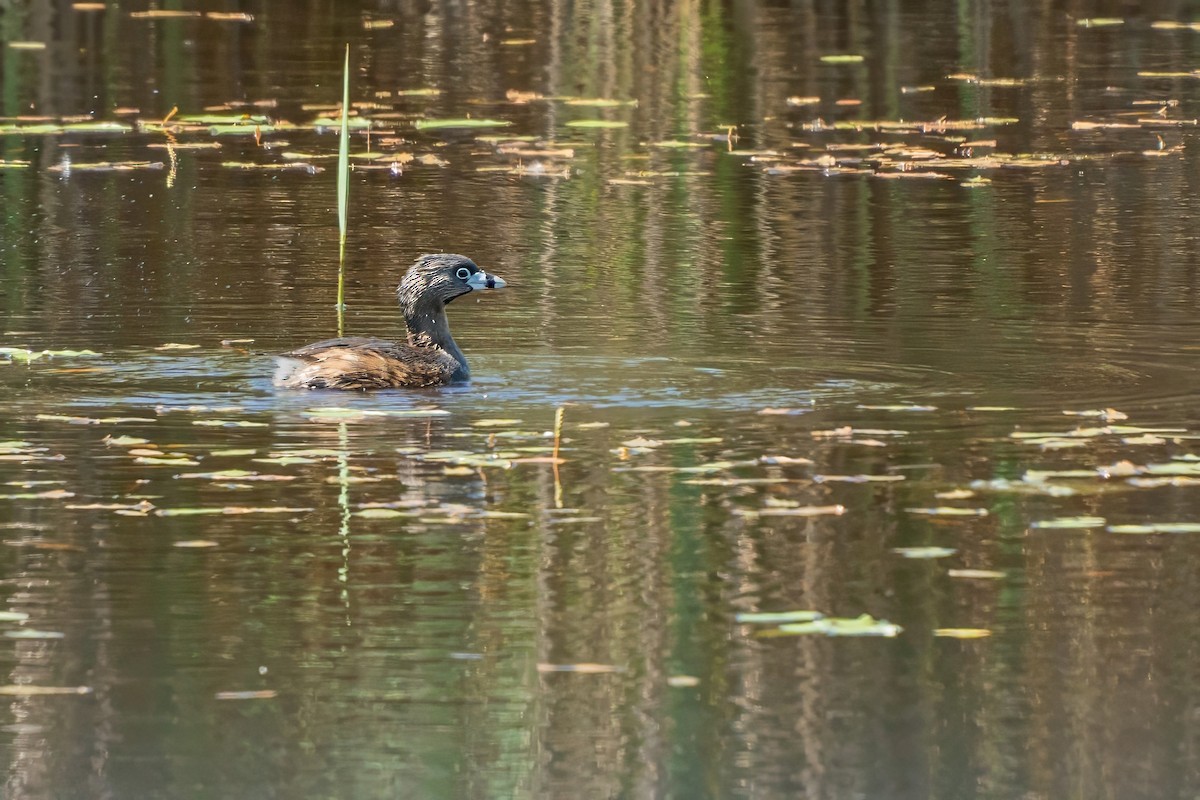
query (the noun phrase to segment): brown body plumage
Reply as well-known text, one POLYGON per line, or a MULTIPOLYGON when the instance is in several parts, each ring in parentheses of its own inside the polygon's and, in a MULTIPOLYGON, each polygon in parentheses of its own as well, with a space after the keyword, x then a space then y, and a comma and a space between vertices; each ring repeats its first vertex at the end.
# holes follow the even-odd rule
POLYGON ((468 379, 470 375, 466 360, 450 334, 444 306, 457 297, 475 290, 502 288, 506 283, 496 276, 485 272, 464 255, 436 254, 420 257, 403 277, 398 292, 407 330, 407 341, 399 342, 363 337, 346 337, 317 342, 279 356, 275 385, 292 388, 361 390, 435 386, 468 379))

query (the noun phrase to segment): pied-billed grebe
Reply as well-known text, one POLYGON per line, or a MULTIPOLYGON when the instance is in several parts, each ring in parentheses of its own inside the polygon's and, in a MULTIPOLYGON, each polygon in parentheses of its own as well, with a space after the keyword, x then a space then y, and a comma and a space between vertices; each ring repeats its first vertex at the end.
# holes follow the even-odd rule
POLYGON ((454 299, 475 290, 503 288, 506 284, 502 279, 481 269, 469 257, 453 254, 430 254, 419 257, 402 279, 397 291, 407 330, 407 342, 396 342, 364 337, 345 337, 317 342, 279 356, 274 382, 278 386, 293 388, 360 390, 435 386, 468 379, 470 374, 466 359, 450 334, 445 306, 454 299))

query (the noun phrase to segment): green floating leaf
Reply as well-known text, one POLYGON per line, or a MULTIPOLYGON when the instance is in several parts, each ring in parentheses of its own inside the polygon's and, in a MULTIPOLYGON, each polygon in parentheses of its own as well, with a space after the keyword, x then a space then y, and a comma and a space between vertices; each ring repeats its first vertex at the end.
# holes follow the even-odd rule
POLYGON ((228 125, 245 125, 249 126, 270 124, 270 118, 261 115, 231 114, 220 115, 216 114, 208 114, 188 115, 184 114, 174 118, 177 122, 205 126, 228 125))
POLYGON ((956 553, 957 549, 935 546, 926 546, 922 547, 904 547, 892 548, 892 552, 899 554, 906 558, 915 559, 931 559, 947 557, 956 553))
POLYGON ((1179 522, 1134 524, 1124 525, 1114 525, 1106 528, 1107 532, 1123 534, 1169 534, 1200 533, 1200 523, 1179 522))
POLYGON ((831 64, 845 64, 860 63, 865 60, 863 55, 855 54, 832 54, 819 57, 821 62, 831 64))
POLYGON ((13 639, 31 639, 38 640, 61 639, 65 638, 65 634, 61 632, 23 628, 15 630, 5 631, 3 636, 13 639))
POLYGON ((2 611, 4 612, 0 612, 0 622, 23 622, 29 618, 29 614, 22 612, 2 611))
POLYGON ((821 619, 825 616, 821 612, 810 610, 793 610, 795 611, 739 613, 735 616, 735 621, 739 623, 772 624, 809 622, 821 619))
POLYGON ((295 476, 289 475, 265 474, 237 469, 200 473, 183 473, 174 477, 182 479, 195 479, 245 481, 287 481, 294 480, 295 476))
POLYGON ((445 118, 441 119, 420 119, 415 121, 415 127, 419 130, 485 128, 505 127, 513 124, 509 121, 481 118, 445 118))
POLYGON ((192 425, 196 426, 234 428, 241 427, 269 427, 268 423, 239 420, 212 419, 210 420, 193 420, 192 425))
POLYGON ((118 122, 108 121, 97 121, 95 122, 87 122, 71 123, 62 125, 64 132, 90 133, 127 133, 133 130, 132 126, 118 122))
POLYGON ((185 466, 194 466, 199 465, 199 462, 185 457, 165 457, 139 456, 134 459, 134 463, 148 465, 185 466))
POLYGON ((42 351, 43 355, 54 357, 98 357, 100 353, 87 349, 81 350, 73 350, 66 349, 62 350, 46 350, 42 351))
POLYGON ((787 624, 781 625, 777 630, 780 635, 811 635, 816 634, 834 637, 895 637, 903 630, 900 626, 890 623, 885 620, 877 620, 867 613, 855 618, 827 618, 805 623, 787 624))
POLYGON ((411 512, 404 512, 393 509, 383 508, 368 508, 354 512, 353 515, 359 517, 367 519, 389 519, 409 516, 413 516, 411 512))
POLYGON ((628 123, 623 121, 611 120, 586 119, 584 120, 572 120, 565 123, 567 127, 578 128, 609 129, 623 128, 628 127, 628 123))
POLYGON ((86 686, 66 687, 39 686, 27 684, 0 685, 0 695, 23 697, 65 695, 83 695, 92 693, 92 689, 86 686))
POLYGON ((1075 517, 1062 517, 1032 522, 1030 527, 1036 529, 1086 529, 1104 526, 1106 522, 1105 518, 1090 516, 1079 516, 1075 517))
POLYGON ((623 100, 603 98, 563 97, 558 99, 564 101, 568 106, 603 108, 610 108, 626 106, 638 106, 638 100, 623 100))
POLYGON ((934 635, 941 638, 972 639, 986 638, 992 635, 991 630, 980 628, 940 628, 935 630, 934 635))
POLYGON ((975 569, 950 569, 947 573, 949 577, 965 578, 972 579, 1001 579, 1007 576, 1003 571, 975 569))
POLYGON ((905 508, 906 512, 915 514, 936 516, 983 517, 988 515, 988 510, 983 508, 936 507, 931 507, 927 508, 905 508))

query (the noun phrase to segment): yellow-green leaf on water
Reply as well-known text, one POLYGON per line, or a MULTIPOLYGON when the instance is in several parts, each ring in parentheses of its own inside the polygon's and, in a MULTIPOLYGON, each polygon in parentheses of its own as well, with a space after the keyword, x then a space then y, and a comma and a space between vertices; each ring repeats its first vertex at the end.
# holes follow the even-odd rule
POLYGON ((29 618, 29 614, 22 612, 4 611, 0 611, 0 622, 23 622, 29 618))
POLYGON ((990 630, 981 628, 940 628, 935 630, 934 635, 937 637, 963 639, 976 639, 989 637, 993 634, 990 630))
POLYGON ((353 512, 354 516, 370 519, 389 519, 408 516, 412 516, 412 514, 393 509, 383 508, 368 508, 353 512))
POLYGON ((562 97, 560 98, 553 98, 561 100, 570 106, 583 107, 608 108, 627 106, 638 106, 638 100, 623 100, 603 98, 562 97))
POLYGON ((688 688, 698 686, 701 682, 699 677, 687 675, 674 675, 667 678, 667 685, 674 688, 688 688))
POLYGON ((84 695, 92 693, 92 688, 85 686, 63 687, 31 685, 27 684, 0 685, 0 695, 7 696, 27 697, 65 695, 84 695))
POLYGON ((947 573, 949 577, 953 577, 973 579, 1000 579, 1005 577, 1005 573, 1001 571, 976 569, 950 569, 947 573))
POLYGON ((520 419, 482 419, 472 422, 471 425, 475 427, 507 427, 519 424, 523 421, 520 419))
POLYGON ((833 515, 840 516, 846 512, 846 507, 840 505, 810 506, 784 507, 769 507, 758 509, 737 509, 733 512, 741 516, 752 517, 766 516, 771 517, 807 517, 833 515))
POLYGON ((289 481, 294 480, 295 476, 289 475, 265 474, 237 469, 200 473, 183 473, 174 477, 182 479, 195 479, 245 481, 289 481))
POLYGON ((804 622, 809 622, 823 618, 825 614, 812 610, 792 610, 794 611, 739 613, 735 615, 735 622, 746 624, 774 624, 804 622))
POLYGON ((214 450, 209 452, 209 456, 214 457, 239 457, 250 456, 256 454, 257 450, 250 448, 243 448, 241 449, 230 449, 214 450))
POLYGON ((1200 523, 1188 522, 1166 522, 1164 523, 1132 524, 1126 525, 1114 525, 1106 528, 1107 532, 1123 534, 1169 534, 1200 533, 1200 523))
POLYGON ((1092 516, 1078 516, 1074 517, 1061 517, 1032 522, 1030 527, 1036 529, 1086 529, 1104 526, 1106 522, 1105 518, 1092 516))
POLYGON ((565 123, 567 127, 580 128, 611 129, 628 127, 628 123, 623 121, 611 120, 588 119, 582 120, 572 120, 565 123))
POLYGON ((191 549, 199 549, 217 547, 219 543, 209 540, 181 540, 173 543, 173 547, 191 549))
POLYGON ((915 559, 929 559, 942 558, 954 555, 957 551, 956 549, 936 546, 924 546, 922 547, 902 547, 892 548, 892 552, 901 555, 906 558, 915 559))
POLYGON ((64 350, 43 350, 42 353, 47 356, 56 357, 98 357, 100 353, 87 349, 79 350, 62 349, 64 350))
POLYGON ((13 639, 26 639, 41 640, 60 639, 65 638, 65 633, 54 631, 40 630, 29 628, 22 628, 3 632, 5 637, 13 639))
POLYGON ((812 476, 812 480, 816 483, 836 482, 843 483, 881 483, 900 482, 906 480, 905 475, 833 475, 818 474, 812 476))
POLYGON ((1083 27, 1107 27, 1125 25, 1125 20, 1121 18, 1105 17, 1097 17, 1093 18, 1085 18, 1077 20, 1077 25, 1083 27))
POLYGON ((198 461, 193 460, 186 458, 162 457, 139 456, 134 459, 134 463, 148 465, 181 466, 193 466, 200 465, 198 461))
POLYGON ((988 515, 988 510, 983 508, 936 507, 930 507, 928 508, 906 508, 905 511, 909 513, 934 516, 963 516, 982 517, 988 515))
POLYGON ((165 164, 161 162, 139 161, 126 161, 122 162, 74 162, 68 165, 56 164, 47 168, 49 172, 64 173, 68 171, 79 172, 122 172, 140 170, 160 170, 165 168, 165 164))
POLYGON ((419 130, 485 128, 505 127, 513 124, 509 121, 481 118, 444 118, 440 119, 419 119, 415 121, 415 127, 419 130))
POLYGON ((831 54, 820 56, 820 62, 831 64, 843 64, 860 63, 864 61, 864 56, 857 54, 831 54))
POLYGON ((196 426, 215 427, 268 427, 268 423, 239 420, 210 419, 208 420, 193 420, 191 424, 196 426))
POLYGON ((868 405, 860 404, 855 407, 864 410, 894 411, 897 412, 931 412, 937 410, 937 406, 905 404, 879 405, 868 405))
POLYGON ((0 495, 0 499, 20 500, 41 499, 66 499, 75 496, 76 493, 61 489, 54 489, 41 492, 29 492, 0 495))
POLYGON ((154 513, 158 516, 166 517, 187 516, 212 515, 218 515, 223 514, 223 509, 218 507, 209 507, 205 508, 185 508, 157 509, 154 513))
POLYGON ((903 630, 900 626, 890 623, 885 620, 877 620, 867 613, 855 618, 824 618, 809 622, 780 625, 776 631, 767 631, 759 635, 823 635, 833 637, 895 637, 903 630))

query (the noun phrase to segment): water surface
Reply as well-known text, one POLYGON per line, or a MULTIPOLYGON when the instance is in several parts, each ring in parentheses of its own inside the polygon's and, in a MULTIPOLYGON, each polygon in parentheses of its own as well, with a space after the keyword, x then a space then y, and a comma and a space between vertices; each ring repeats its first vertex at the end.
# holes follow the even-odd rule
POLYGON ((1200 765, 1190 739, 1197 688, 1197 372, 1197 34, 1187 5, 906 3, 542 3, 221 3, 222 17, 154 18, 158 4, 9 3, 0 17, 0 342, 14 362, 0 365, 0 598, 4 599, 0 732, 7 795, 25 798, 320 797, 1189 798, 1200 788, 1200 765), (461 251, 506 278, 510 288, 453 304, 451 322, 476 376, 467 386, 366 395, 278 391, 270 385, 271 354, 332 334, 337 245, 332 133, 314 120, 336 108, 344 43, 350 42, 363 159, 352 177, 348 332, 400 335, 392 289, 418 253, 461 251), (797 635, 737 615, 801 610, 886 621, 868 637, 797 635), (471 118, 509 122, 504 128, 417 129, 417 119, 471 118), (186 123, 197 115, 266 115, 263 121, 186 123), (83 120, 122 123, 123 133, 68 129, 83 120), (550 463, 557 408, 564 413, 559 467, 550 463))

